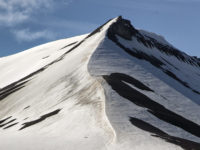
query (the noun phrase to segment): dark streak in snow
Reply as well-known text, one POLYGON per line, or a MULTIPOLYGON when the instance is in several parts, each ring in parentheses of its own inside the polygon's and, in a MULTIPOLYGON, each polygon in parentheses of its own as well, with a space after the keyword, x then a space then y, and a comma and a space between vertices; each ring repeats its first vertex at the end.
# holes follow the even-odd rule
MULTIPOLYGON (((124 83, 124 78, 123 80, 115 74, 114 77, 111 73, 111 75, 108 76, 108 75, 103 76, 104 78, 107 82, 112 88, 114 90, 121 96, 129 100, 136 105, 140 106, 141 107, 147 108, 149 112, 158 118, 162 120, 175 126, 179 127, 188 132, 198 137, 200 137, 200 126, 197 124, 175 113, 169 110, 160 104, 154 101, 142 93, 136 90, 130 86, 128 84, 124 83)), ((131 84, 133 83, 129 82, 127 82, 131 84)))
POLYGON ((3 129, 7 129, 12 127, 16 125, 17 124, 19 123, 17 122, 15 123, 14 123, 10 125, 3 128, 3 129))
POLYGON ((184 86, 188 88, 190 88, 190 86, 185 82, 178 78, 175 74, 168 70, 163 70, 166 74, 180 83, 184 86))
POLYGON ((66 52, 62 57, 61 55, 61 59, 62 59, 66 56, 65 55, 72 51, 76 48, 80 46, 85 40, 99 32, 100 32, 104 25, 105 25, 110 21, 109 19, 106 23, 99 27, 87 36, 73 47, 66 52))
POLYGON ((130 55, 138 59, 144 60, 150 63, 154 66, 158 68, 162 68, 161 66, 165 65, 164 63, 155 57, 153 56, 148 55, 141 51, 137 50, 136 49, 132 50, 128 48, 127 48, 120 43, 119 43, 117 39, 114 39, 116 38, 111 36, 113 35, 108 35, 112 37, 109 38, 113 40, 111 41, 114 41, 116 44, 117 45, 130 55))
POLYGON ((164 61, 177 70, 180 70, 176 67, 171 63, 162 57, 161 57, 164 61))
POLYGON ((197 90, 192 89, 193 92, 200 95, 200 92, 196 91, 197 90))
POLYGON ((60 49, 61 50, 65 48, 73 45, 77 43, 79 41, 75 41, 75 42, 69 44, 60 49))
POLYGON ((142 90, 150 91, 153 92, 153 90, 148 87, 138 80, 128 75, 120 73, 113 73, 108 77, 113 78, 120 81, 125 81, 123 82, 129 83, 142 90))
POLYGON ((50 56, 46 56, 41 59, 45 59, 49 57, 50 56))
POLYGON ((13 93, 23 88, 24 86, 25 88, 25 84, 29 81, 28 79, 37 74, 46 69, 45 67, 42 68, 34 72, 19 80, 10 84, 11 85, 8 85, 5 87, 1 89, 0 90, 0 101, 4 99, 13 93))
POLYGON ((54 111, 49 113, 42 116, 38 119, 31 121, 23 123, 23 127, 22 127, 18 130, 21 130, 34 125, 45 120, 46 119, 59 113, 61 109, 58 109, 54 111))
POLYGON ((199 94, 200 94, 200 92, 197 91, 192 88, 185 82, 178 78, 175 74, 168 70, 164 70, 163 68, 163 72, 164 72, 171 77, 180 83, 184 86, 192 90, 194 93, 199 94))
POLYGON ((11 118, 13 116, 10 116, 2 120, 0 120, 0 125, 6 121, 7 120, 11 118))
POLYGON ((1 89, 0 90, 0 101, 7 97, 11 94, 19 90, 24 87, 25 83, 29 82, 27 81, 21 81, 23 82, 19 81, 17 82, 15 82, 1 89))
POLYGON ((17 119, 13 119, 5 123, 0 125, 0 128, 5 126, 15 121, 17 119))
POLYGON ((25 110, 31 107, 29 106, 26 107, 22 110, 25 110))
POLYGON ((163 68, 162 66, 166 65, 165 64, 157 58, 153 56, 148 55, 141 51, 137 50, 136 49, 132 50, 128 48, 127 48, 120 43, 118 41, 112 34, 110 36, 109 34, 107 35, 111 37, 109 38, 113 40, 116 44, 117 45, 130 55, 138 59, 144 60, 148 62, 154 66, 160 69, 166 74, 177 81, 184 86, 188 88, 197 94, 200 94, 200 92, 197 91, 192 88, 185 82, 178 78, 175 74, 170 71, 163 68))
POLYGON ((151 37, 141 34, 139 31, 132 26, 130 21, 125 19, 124 20, 121 16, 119 17, 118 17, 117 21, 111 25, 107 33, 108 38, 109 38, 116 43, 117 42, 119 43, 116 36, 117 35, 127 40, 132 40, 132 37, 135 37, 139 43, 141 43, 148 48, 151 48, 156 47, 159 51, 168 55, 176 57, 177 59, 181 61, 189 64, 195 66, 200 67, 200 62, 198 58, 194 57, 192 57, 188 55, 169 45, 164 44, 151 37))
POLYGON ((137 118, 131 117, 130 118, 130 122, 135 126, 145 131, 153 133, 152 137, 153 136, 158 137, 165 140, 166 141, 177 145, 181 147, 186 150, 200 150, 200 143, 199 143, 192 141, 177 137, 172 136, 166 133, 158 128, 157 128, 150 124, 144 121, 137 118))

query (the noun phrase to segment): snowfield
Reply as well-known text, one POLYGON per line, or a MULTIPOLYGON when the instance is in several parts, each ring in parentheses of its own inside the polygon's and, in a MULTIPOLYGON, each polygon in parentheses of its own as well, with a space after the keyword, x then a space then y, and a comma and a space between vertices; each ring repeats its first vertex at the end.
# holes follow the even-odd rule
POLYGON ((130 21, 126 20, 121 17, 117 17, 107 22, 92 33, 48 43, 11 56, 0 58, 0 150, 118 150, 200 150, 200 63, 199 59, 190 56, 178 50, 170 44, 161 36, 142 30, 137 30, 131 25, 130 21))

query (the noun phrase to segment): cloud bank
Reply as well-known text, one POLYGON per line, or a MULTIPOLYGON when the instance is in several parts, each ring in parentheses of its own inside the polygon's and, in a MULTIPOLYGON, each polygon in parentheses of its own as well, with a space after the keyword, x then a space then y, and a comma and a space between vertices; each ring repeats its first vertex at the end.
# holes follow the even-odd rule
MULTIPOLYGON (((25 27, 22 29, 17 29, 16 27, 17 25, 21 25, 26 22, 30 21, 30 19, 36 19, 35 23, 37 24, 38 21, 37 18, 33 18, 34 15, 38 15, 42 12, 48 13, 51 10, 53 10, 55 4, 61 1, 62 0, 0 0, 0 26, 7 27, 11 32, 19 43, 21 41, 28 42, 33 41, 39 39, 44 39, 48 40, 55 39, 55 33, 46 29, 37 31, 38 30, 32 30, 32 26, 25 27)), ((67 2, 71 2, 71 0, 64 0, 67 2)))
POLYGON ((52 0, 0 0, 0 25, 9 26, 13 26, 26 20, 29 19, 32 14, 40 10, 43 10, 48 9, 52 7, 54 1, 52 0))
POLYGON ((30 29, 24 29, 20 30, 16 30, 12 31, 12 32, 15 36, 18 41, 19 42, 24 41, 28 42, 38 39, 48 39, 50 40, 55 39, 56 36, 55 33, 52 32, 47 30, 37 31, 30 31, 30 29))

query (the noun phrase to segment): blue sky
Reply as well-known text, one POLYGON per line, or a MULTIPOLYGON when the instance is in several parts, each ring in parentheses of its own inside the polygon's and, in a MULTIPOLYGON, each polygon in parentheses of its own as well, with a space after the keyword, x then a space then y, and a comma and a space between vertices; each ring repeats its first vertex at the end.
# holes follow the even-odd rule
POLYGON ((0 57, 10 55, 47 42, 63 38, 65 38, 90 32, 111 18, 121 15, 125 18, 129 19, 136 28, 143 29, 162 35, 177 48, 191 55, 200 57, 200 45, 199 47, 200 39, 199 37, 200 33, 200 21, 199 17, 200 11, 200 0, 0 0, 0 57))

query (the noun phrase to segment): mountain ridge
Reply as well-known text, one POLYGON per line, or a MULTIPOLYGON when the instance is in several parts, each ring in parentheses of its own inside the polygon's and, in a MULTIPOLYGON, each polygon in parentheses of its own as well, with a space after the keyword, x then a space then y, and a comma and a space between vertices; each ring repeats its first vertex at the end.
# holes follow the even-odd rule
POLYGON ((124 150, 134 149, 138 150, 173 149, 200 150, 200 117, 199 84, 200 72, 199 63, 196 59, 176 50, 172 46, 155 39, 155 35, 151 37, 133 27, 129 21, 120 16, 110 20, 89 34, 62 40, 40 46, 34 49, 11 56, 0 60, 0 68, 3 73, 0 76, 1 83, 0 84, 0 131, 2 135, 0 138, 0 149, 6 149, 11 150, 20 149, 24 150, 45 149, 52 150, 57 149, 62 150, 67 149, 71 150, 82 149, 116 150, 126 149, 124 150))
POLYGON ((177 59, 178 59, 191 64, 194 65, 200 66, 200 63, 198 59, 195 59, 195 57, 191 57, 175 48, 171 45, 170 46, 165 39, 164 42, 166 43, 162 43, 160 42, 156 39, 150 36, 150 34, 149 32, 149 36, 141 34, 139 30, 136 29, 132 26, 130 21, 122 18, 122 16, 117 17, 117 21, 111 25, 111 26, 108 30, 108 37, 114 41, 116 41, 116 36, 115 38, 113 34, 114 34, 118 35, 128 40, 131 40, 133 36, 137 37, 138 42, 144 43, 143 44, 147 47, 151 47, 149 48, 155 47, 162 52, 166 53, 167 55, 171 55, 177 57, 177 59), (111 31, 112 30, 114 31, 111 31))

